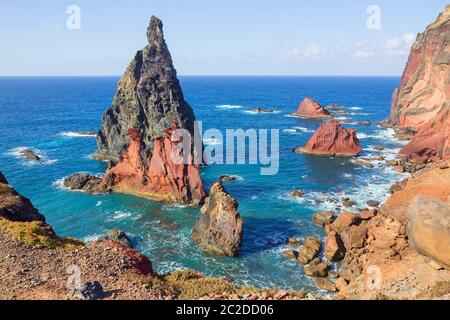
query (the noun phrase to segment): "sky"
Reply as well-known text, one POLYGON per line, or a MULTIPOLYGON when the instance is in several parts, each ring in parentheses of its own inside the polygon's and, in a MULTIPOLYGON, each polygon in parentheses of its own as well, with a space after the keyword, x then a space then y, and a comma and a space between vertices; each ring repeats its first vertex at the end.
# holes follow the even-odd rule
POLYGON ((179 75, 383 75, 400 76, 405 65, 410 47, 419 32, 423 32, 444 8, 448 0, 409 1, 403 0, 318 0, 314 1, 296 0, 188 0, 130 0, 126 1, 112 0, 42 0, 38 1, 20 0, 11 1, 1 0, 0 8, 0 76, 70 76, 121 75, 137 51, 147 45, 146 30, 151 16, 156 15, 163 21, 166 39, 179 75))

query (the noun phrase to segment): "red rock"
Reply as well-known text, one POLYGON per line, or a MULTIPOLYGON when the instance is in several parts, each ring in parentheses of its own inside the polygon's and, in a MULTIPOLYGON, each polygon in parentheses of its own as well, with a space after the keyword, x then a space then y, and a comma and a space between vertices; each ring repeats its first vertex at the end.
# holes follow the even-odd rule
POLYGON ((331 117, 331 113, 325 108, 323 107, 314 100, 310 98, 305 98, 301 103, 298 108, 296 112, 292 114, 294 116, 310 118, 327 118, 331 117))
POLYGON ((152 274, 153 272, 152 265, 150 261, 147 257, 132 249, 124 246, 117 242, 109 240, 99 240, 91 245, 105 245, 122 254, 126 261, 126 265, 128 269, 133 269, 139 273, 145 275, 152 274))
POLYGON ((400 166, 402 165, 398 166, 395 166, 394 169, 396 172, 403 173, 405 172, 405 170, 404 166, 400 166))
POLYGON ((327 236, 326 240, 325 241, 325 250, 324 248, 326 258, 331 261, 339 261, 343 259, 346 251, 341 239, 339 235, 335 232, 330 232, 327 236))
POLYGON ((424 33, 419 34, 415 42, 412 47, 408 61, 402 77, 400 87, 395 91, 393 99, 391 116, 390 121, 393 125, 401 127, 412 127, 419 128, 435 117, 442 108, 449 108, 448 102, 450 98, 450 57, 448 54, 450 47, 450 7, 448 4, 443 13, 437 19, 437 20, 428 26, 424 33))
POLYGON ((178 164, 173 161, 173 154, 177 145, 183 141, 177 139, 172 135, 177 128, 174 126, 166 130, 164 137, 154 141, 154 149, 149 161, 143 158, 142 139, 137 129, 130 129, 129 134, 131 141, 127 151, 121 157, 121 162, 106 172, 103 182, 115 191, 139 196, 165 202, 174 203, 194 204, 197 205, 201 204, 206 196, 200 175, 200 165, 193 164, 192 155, 189 155, 188 164, 178 164), (148 168, 143 163, 149 163, 148 168))
POLYGON ((425 163, 429 160, 433 161, 434 160, 446 159, 450 158, 450 106, 447 101, 447 106, 443 108, 439 114, 422 127, 418 133, 400 152, 400 156, 405 157, 414 162, 421 163, 425 163))
POLYGON ((347 129, 343 127, 336 120, 330 120, 329 122, 323 123, 304 147, 296 149, 296 152, 320 156, 334 157, 356 157, 362 150, 355 129, 347 129))
POLYGON ((400 155, 419 163, 450 158, 450 132, 449 128, 450 122, 450 57, 448 53, 450 49, 450 7, 448 4, 443 13, 439 15, 436 21, 429 25, 424 33, 420 34, 412 47, 407 65, 404 71, 400 87, 394 92, 390 121, 392 125, 405 128, 410 127, 418 129, 418 132, 410 143, 400 151, 400 155))

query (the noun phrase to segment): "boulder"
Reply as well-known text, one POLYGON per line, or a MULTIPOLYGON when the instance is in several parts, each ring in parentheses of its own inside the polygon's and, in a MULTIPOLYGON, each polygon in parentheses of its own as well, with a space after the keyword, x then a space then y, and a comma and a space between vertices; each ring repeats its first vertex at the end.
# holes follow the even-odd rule
POLYGON ((331 157, 356 157, 362 150, 358 138, 357 138, 355 129, 347 129, 343 127, 334 119, 322 124, 304 147, 299 148, 295 150, 296 152, 311 155, 331 157))
POLYGON ((321 241, 318 238, 314 237, 310 237, 305 240, 305 241, 303 245, 300 249, 297 259, 298 262, 303 265, 307 265, 308 264, 313 260, 318 257, 322 247, 321 241))
POLYGON ((364 247, 365 241, 368 234, 368 230, 367 226, 363 223, 359 225, 353 225, 341 231, 339 235, 343 243, 346 250, 349 251, 353 249, 358 249, 364 247))
POLYGON ((318 259, 314 259, 314 260, 304 267, 304 273, 306 276, 318 278, 320 277, 322 278, 327 277, 329 269, 329 265, 326 263, 320 262, 320 260, 318 259))
POLYGON ((339 234, 349 227, 357 223, 359 219, 357 215, 353 213, 349 212, 344 212, 336 218, 336 219, 330 226, 330 230, 337 232, 339 234))
POLYGON ((241 247, 243 230, 243 222, 238 211, 238 203, 231 195, 227 193, 221 181, 217 181, 211 188, 211 194, 206 200, 204 205, 201 209, 200 217, 193 228, 192 237, 194 241, 198 243, 199 247, 204 251, 211 254, 223 256, 235 256, 239 251, 241 247))
POLYGON ((106 294, 103 290, 103 288, 99 282, 95 281, 96 282, 88 282, 82 285, 81 288, 77 289, 70 289, 68 294, 68 298, 70 299, 77 300, 100 300, 104 298, 105 298, 106 294))
POLYGON ((370 169, 373 169, 375 166, 371 163, 367 161, 359 159, 357 160, 356 161, 355 159, 354 164, 370 169))
POLYGON ((420 253, 429 257, 437 262, 446 268, 450 270, 450 205, 431 197, 419 195, 413 201, 408 208, 409 219, 408 228, 408 236, 411 246, 420 253))
POLYGON ((370 201, 367 201, 367 205, 370 207, 379 207, 380 203, 379 201, 372 200, 368 200, 370 201))
POLYGON ((35 152, 29 149, 26 149, 19 152, 19 154, 27 160, 30 161, 39 162, 42 160, 40 156, 35 152))
POLYGON ((305 196, 305 192, 301 190, 295 190, 291 193, 293 197, 298 198, 303 198, 305 196))
POLYGON ((296 112, 292 114, 294 116, 308 118, 330 118, 331 114, 327 109, 323 107, 314 100, 311 98, 305 98, 301 103, 298 108, 296 112))
POLYGON ((91 175, 87 174, 83 174, 75 174, 68 177, 64 179, 63 183, 64 187, 65 187, 71 190, 82 191, 89 193, 97 194, 102 193, 106 193, 111 190, 106 185, 102 183, 102 179, 98 177, 91 175))
POLYGON ((339 235, 335 232, 330 232, 329 234, 328 232, 325 242, 325 250, 324 248, 326 258, 331 261, 339 261, 343 259, 345 255, 346 250, 344 245, 339 235))
POLYGON ((238 179, 238 177, 234 176, 227 175, 223 175, 221 176, 220 176, 218 180, 222 181, 223 183, 227 183, 236 182, 238 179))
POLYGON ((322 228, 323 228, 326 226, 331 224, 334 220, 335 219, 334 212, 330 211, 326 211, 322 212, 318 212, 313 215, 313 219, 312 220, 314 224, 322 228))
POLYGON ((129 238, 122 230, 116 229, 111 231, 110 231, 101 239, 115 241, 121 244, 126 247, 131 248, 132 248, 131 240, 129 238))
POLYGON ((284 257, 286 257, 288 259, 296 260, 298 256, 298 252, 294 250, 287 250, 282 253, 284 257))
POLYGON ((337 290, 335 283, 325 278, 317 278, 315 281, 316 286, 321 289, 330 292, 336 292, 337 290))

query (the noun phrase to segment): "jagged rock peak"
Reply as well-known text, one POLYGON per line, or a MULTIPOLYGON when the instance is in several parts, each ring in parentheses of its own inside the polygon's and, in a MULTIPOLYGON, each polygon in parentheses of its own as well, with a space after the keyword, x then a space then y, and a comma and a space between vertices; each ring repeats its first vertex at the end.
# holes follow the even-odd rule
POLYGON ((161 20, 155 16, 152 16, 149 26, 147 30, 147 36, 149 44, 165 45, 164 35, 163 30, 163 24, 161 20))
POLYGON ((193 133, 195 117, 191 107, 184 99, 183 93, 178 80, 176 71, 173 65, 171 56, 163 36, 163 24, 158 18, 152 17, 147 33, 148 45, 138 52, 130 63, 119 83, 117 92, 110 109, 105 112, 101 128, 97 136, 98 150, 95 158, 119 160, 122 153, 126 151, 131 141, 128 135, 129 129, 137 129, 141 135, 146 156, 152 152, 154 140, 163 137, 165 130, 175 124, 179 128, 184 128, 193 133))

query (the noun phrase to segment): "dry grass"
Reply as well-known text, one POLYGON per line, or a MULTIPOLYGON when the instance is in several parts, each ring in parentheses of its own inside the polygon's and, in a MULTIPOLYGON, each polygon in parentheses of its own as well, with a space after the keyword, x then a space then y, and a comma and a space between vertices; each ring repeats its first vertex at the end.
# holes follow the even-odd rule
POLYGON ((13 222, 3 218, 0 218, 0 229, 5 231, 11 238, 18 240, 31 247, 46 249, 52 249, 61 248, 69 250, 77 249, 85 245, 82 242, 74 239, 58 237, 54 232, 50 226, 42 222, 34 221, 36 222, 13 222))

